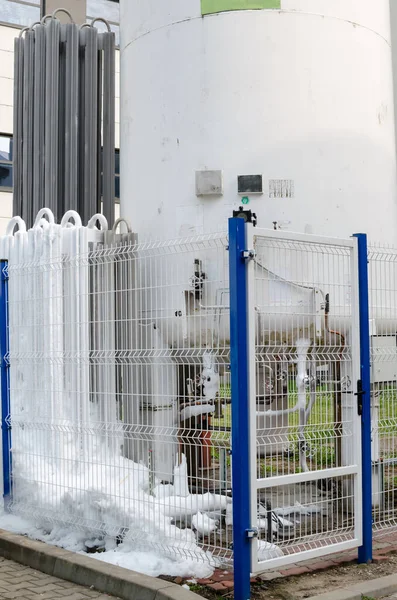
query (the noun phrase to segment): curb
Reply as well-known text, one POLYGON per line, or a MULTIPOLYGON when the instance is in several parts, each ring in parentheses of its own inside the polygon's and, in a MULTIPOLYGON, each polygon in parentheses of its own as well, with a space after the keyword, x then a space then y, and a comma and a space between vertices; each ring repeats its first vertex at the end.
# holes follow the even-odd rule
POLYGON ((306 600, 362 600, 363 597, 378 599, 393 593, 397 591, 397 575, 391 575, 368 581, 365 581, 330 592, 310 597, 306 600))
POLYGON ((151 577, 78 554, 0 529, 0 556, 9 559, 50 575, 87 587, 93 586, 97 591, 119 597, 123 600, 200 600, 199 596, 173 583, 151 577))

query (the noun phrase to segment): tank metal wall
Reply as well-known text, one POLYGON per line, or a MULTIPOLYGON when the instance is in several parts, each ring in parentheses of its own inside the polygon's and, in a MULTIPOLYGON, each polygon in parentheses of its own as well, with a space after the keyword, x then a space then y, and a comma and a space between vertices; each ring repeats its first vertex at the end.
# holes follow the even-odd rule
MULTIPOLYGON (((397 114, 397 50, 397 3, 395 0, 391 0, 390 4, 391 24, 391 34, 392 56, 393 73, 394 87, 394 106, 395 114, 397 114)), ((397 144, 397 120, 395 124, 396 126, 396 146, 397 144)))
POLYGON ((263 195, 249 195, 249 207, 256 212, 261 226, 330 236, 349 236, 353 231, 364 230, 374 239, 392 243, 397 241, 396 164, 389 0, 281 0, 281 10, 241 10, 201 16, 201 0, 175 0, 171 3, 159 3, 155 0, 121 0, 121 69, 122 75, 121 124, 121 213, 130 219, 141 236, 161 239, 218 230, 241 200, 237 190, 237 175, 263 175, 263 195), (196 197, 195 171, 219 168, 223 173, 223 196, 196 197))

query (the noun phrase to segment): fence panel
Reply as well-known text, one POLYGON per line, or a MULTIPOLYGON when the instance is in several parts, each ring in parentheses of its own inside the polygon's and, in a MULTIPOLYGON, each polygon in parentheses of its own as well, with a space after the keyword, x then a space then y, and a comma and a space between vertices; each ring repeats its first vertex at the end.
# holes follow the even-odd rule
MULTIPOLYGON (((88 547, 125 543, 211 563, 230 565, 233 553, 231 457, 230 310, 228 238, 224 233, 166 242, 139 244, 127 236, 122 243, 109 243, 113 236, 77 225, 66 227, 67 218, 62 226, 41 223, 0 240, 9 268, 10 395, 12 434, 12 489, 10 509, 44 527, 56 524, 79 530, 88 547)), ((360 375, 357 246, 355 239, 341 241, 248 228, 252 232, 248 243, 255 252, 249 259, 249 312, 252 365, 251 442, 251 532, 258 529, 258 539, 251 545, 254 572, 361 544, 361 502, 360 421, 355 393, 360 375)), ((373 452, 374 527, 381 530, 395 526, 395 408, 397 369, 396 277, 397 251, 371 249, 370 254, 371 320, 373 374, 373 452)))
POLYGON ((369 267, 370 327, 371 339, 371 371, 372 393, 371 397, 372 435, 373 529, 380 532, 393 531, 397 525, 397 354, 397 249, 371 246, 368 253, 369 267))
POLYGON ((31 252, 10 262, 10 322, 11 404, 13 475, 12 512, 34 519, 42 528, 55 523, 80 529, 89 546, 131 541, 134 547, 160 549, 168 554, 190 557, 217 565, 230 562, 232 551, 230 450, 231 423, 229 365, 229 303, 227 235, 223 234, 162 243, 132 244, 110 247, 94 244, 90 253, 77 244, 85 234, 71 227, 62 239, 46 237, 44 232, 32 233, 31 252))
POLYGON ((259 539, 253 546, 253 567, 255 571, 359 546, 362 540, 361 505, 361 423, 355 394, 360 376, 360 347, 359 342, 357 250, 356 240, 337 240, 253 229, 252 243, 256 253, 251 267, 252 307, 252 353, 255 357, 255 412, 251 418, 251 430, 257 442, 252 451, 252 489, 257 490, 252 498, 251 513, 253 528, 258 527, 259 539))

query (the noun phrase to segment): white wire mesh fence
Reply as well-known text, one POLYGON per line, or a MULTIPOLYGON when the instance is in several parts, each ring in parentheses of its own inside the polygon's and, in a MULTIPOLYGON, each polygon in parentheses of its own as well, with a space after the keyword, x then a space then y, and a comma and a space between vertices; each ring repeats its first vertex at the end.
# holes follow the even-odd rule
POLYGON ((9 275, 12 453, 13 485, 11 511, 35 519, 41 526, 57 523, 86 531, 88 545, 132 541, 135 547, 148 547, 217 564, 231 557, 230 394, 226 368, 229 360, 229 316, 227 239, 224 234, 171 242, 107 247, 90 241, 77 227, 62 232, 38 230, 29 256, 10 258, 9 275))
MULTIPOLYGON (((232 564, 232 525, 230 342, 228 239, 223 233, 182 240, 141 244, 130 242, 107 245, 103 232, 78 226, 42 225, 0 240, 2 254, 9 257, 9 303, 12 490, 10 509, 44 527, 58 524, 81 530, 87 538, 87 547, 132 542, 135 548, 155 548, 174 556, 185 556, 215 564, 232 564)), ((258 527, 258 541, 253 542, 257 570, 306 558, 311 551, 323 554, 360 544, 360 433, 355 392, 359 374, 356 246, 354 240, 336 241, 255 230, 255 259, 250 282, 255 340, 255 389, 252 524, 258 527)), ((395 398, 397 391, 397 251, 372 248, 369 255, 372 352, 373 481, 374 527, 383 530, 396 526, 397 415, 395 398)))
POLYGON ((371 372, 372 456, 373 516, 373 526, 376 531, 394 530, 397 525, 397 249, 371 246, 369 250, 369 292, 371 347, 371 372))
POLYGON ((263 231, 254 233, 256 255, 253 271, 254 287, 256 382, 256 479, 257 497, 252 506, 253 511, 257 509, 257 523, 259 531, 258 570, 268 565, 296 561, 303 552, 326 550, 330 552, 359 545, 361 525, 360 498, 361 479, 360 458, 360 421, 354 394, 359 371, 359 348, 356 329, 357 289, 356 250, 354 240, 334 243, 296 236, 287 237, 263 231), (271 548, 265 542, 278 544, 271 548))

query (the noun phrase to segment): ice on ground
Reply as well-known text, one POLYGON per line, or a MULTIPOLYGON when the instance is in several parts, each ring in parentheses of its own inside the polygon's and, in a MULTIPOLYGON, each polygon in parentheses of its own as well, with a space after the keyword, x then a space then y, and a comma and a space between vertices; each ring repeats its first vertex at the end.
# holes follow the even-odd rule
MULTIPOLYGON (((150 477, 148 468, 97 446, 94 460, 89 463, 76 460, 64 462, 58 455, 53 457, 34 455, 30 447, 28 453, 15 450, 28 442, 26 433, 23 437, 16 435, 19 442, 13 453, 14 472, 18 477, 18 484, 14 492, 14 512, 29 520, 20 519, 16 516, 3 515, 3 527, 34 538, 75 551, 80 552, 95 544, 96 539, 106 539, 106 552, 90 555, 97 559, 155 576, 162 574, 207 577, 220 562, 208 552, 203 550, 197 543, 196 533, 189 527, 179 528, 174 521, 188 521, 192 516, 212 511, 222 512, 231 500, 224 496, 210 493, 202 494, 190 494, 187 477, 186 459, 182 454, 180 464, 175 467, 174 485, 157 483, 150 494, 150 477), (84 525, 85 531, 75 533, 74 524, 84 525), (123 542, 116 546, 116 536, 123 542), (90 523, 98 525, 90 531, 90 523), (147 551, 152 546, 153 551, 147 551)), ((203 529, 213 521, 209 516, 204 516, 203 529)))
MULTIPOLYGON (((161 575, 201 578, 206 578, 212 575, 214 569, 208 562, 194 560, 196 559, 181 556, 176 559, 163 555, 159 552, 138 550, 134 547, 134 543, 126 541, 116 547, 114 539, 107 539, 105 552, 88 555, 92 558, 154 577, 161 575)), ((15 515, 3 513, 0 517, 0 528, 20 534, 53 545, 59 546, 71 551, 85 554, 86 534, 66 527, 55 527, 49 532, 42 528, 38 527, 28 520, 15 515)))
POLYGON ((219 525, 218 521, 199 511, 198 513, 193 516, 191 520, 192 528, 201 536, 209 536, 212 532, 216 531, 219 525))
POLYGON ((320 506, 313 504, 303 506, 297 500, 294 505, 294 506, 278 508, 274 509, 274 511, 277 515, 282 516, 298 515, 307 516, 314 514, 319 514, 323 512, 324 508, 320 506))

